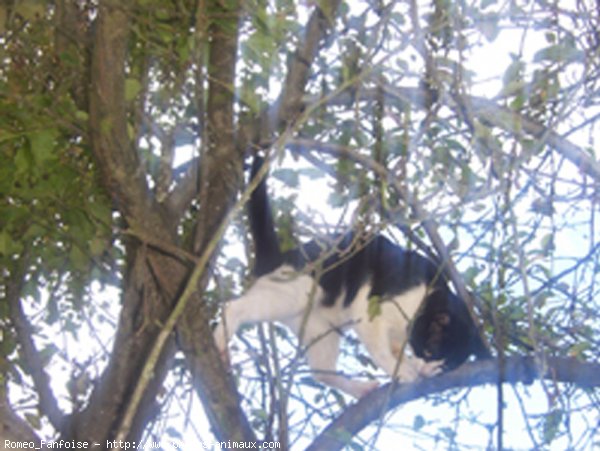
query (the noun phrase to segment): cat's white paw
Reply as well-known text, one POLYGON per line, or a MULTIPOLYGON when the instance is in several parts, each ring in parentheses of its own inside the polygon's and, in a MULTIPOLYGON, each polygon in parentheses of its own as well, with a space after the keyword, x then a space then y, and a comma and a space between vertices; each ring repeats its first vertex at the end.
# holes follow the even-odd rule
POLYGON ((444 360, 426 361, 422 359, 411 356, 405 356, 405 361, 400 366, 398 373, 398 380, 402 383, 410 383, 422 378, 432 377, 441 373, 443 369, 444 360))
POLYGON ((413 382, 419 378, 419 366, 409 358, 407 358, 406 361, 403 361, 398 370, 397 374, 397 378, 399 382, 404 383, 409 383, 413 382))
POLYGON ((420 368, 418 370, 419 375, 422 377, 432 377, 441 373, 443 369, 444 360, 429 361, 425 361, 421 360, 422 363, 420 368))

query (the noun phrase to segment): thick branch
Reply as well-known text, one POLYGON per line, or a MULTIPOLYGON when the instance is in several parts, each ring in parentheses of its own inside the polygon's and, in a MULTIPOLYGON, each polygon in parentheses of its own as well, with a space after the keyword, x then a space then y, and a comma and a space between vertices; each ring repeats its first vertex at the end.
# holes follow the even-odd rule
POLYGON ((200 253, 211 238, 231 206, 240 187, 243 156, 238 153, 235 144, 234 119, 234 88, 240 6, 237 1, 225 2, 215 1, 210 10, 215 16, 215 20, 210 21, 209 32, 211 39, 208 73, 209 78, 206 128, 203 132, 207 142, 201 164, 201 180, 200 201, 201 207, 198 217, 198 225, 194 239, 194 253, 200 253))
POLYGON ((594 160, 592 156, 579 147, 575 145, 567 139, 562 138, 558 133, 545 127, 544 125, 507 108, 499 106, 490 100, 471 96, 467 99, 470 104, 473 113, 480 118, 481 121, 503 129, 516 136, 523 131, 538 139, 544 140, 549 146, 553 148, 574 164, 581 172, 593 178, 596 182, 600 182, 600 162, 594 160))
MULTIPOLYGON (((125 99, 125 71, 128 54, 128 35, 131 28, 129 12, 117 3, 101 2, 96 21, 93 42, 90 94, 90 136, 93 153, 100 170, 101 181, 130 228, 153 235, 157 241, 173 242, 174 227, 169 228, 159 213, 159 205, 154 201, 146 184, 144 172, 135 149, 127 134, 128 111, 125 99)), ((96 385, 84 410, 73 414, 71 427, 63 433, 64 438, 102 441, 112 437, 123 410, 127 406, 131 388, 139 378, 141 367, 148 353, 149 348, 169 310, 169 306, 185 275, 186 268, 167 256, 146 250, 142 245, 127 246, 126 282, 123 292, 123 306, 109 364, 96 385), (166 288, 159 287, 156 278, 170 281, 166 288), (152 274, 151 268, 161 268, 152 274)), ((157 411, 156 394, 169 367, 170 358, 174 352, 172 345, 167 347, 156 367, 155 376, 136 414, 128 439, 138 439, 146 423, 157 411)))
MULTIPOLYGON (((129 235, 124 238, 127 249, 127 263, 123 285, 122 304, 117 331, 107 367, 96 382, 87 406, 83 411, 73 413, 73 426, 62 435, 65 439, 105 441, 114 439, 125 410, 130 409, 133 388, 138 384, 143 366, 148 358, 152 346, 171 309, 172 303, 183 282, 188 270, 179 260, 138 242, 129 235)), ((143 400, 136 402, 135 416, 129 423, 127 440, 134 441, 139 439, 149 420, 158 413, 160 406, 157 400, 157 394, 171 365, 171 359, 175 351, 174 340, 172 336, 164 348, 164 352, 154 362, 153 378, 145 390, 143 400)))
POLYGON ((125 96, 125 72, 128 38, 130 27, 129 14, 114 3, 101 2, 95 29, 92 57, 90 104, 90 135, 93 152, 102 174, 102 180, 108 192, 130 226, 156 232, 164 228, 164 224, 156 214, 158 210, 146 183, 144 171, 137 154, 129 138, 127 130, 128 118, 125 96))
MULTIPOLYGON (((249 199, 250 195, 267 172, 269 166, 265 165, 250 183, 237 202, 229 211, 205 247, 173 311, 169 317, 155 344, 152 354, 159 355, 161 347, 184 312, 188 314, 178 329, 181 344, 187 357, 194 381, 216 436, 218 440, 255 441, 254 433, 240 407, 232 377, 224 377, 224 369, 210 332, 206 328, 208 317, 204 304, 199 303, 195 306, 190 302, 198 287, 206 283, 201 280, 208 264, 229 224, 249 199)), ((141 384, 151 377, 153 368, 151 358, 145 367, 141 384)), ((143 392, 143 385, 136 391, 143 392)))
POLYGON ((185 311, 177 326, 178 340, 186 356, 187 364, 191 372, 195 389, 201 399, 216 437, 220 440, 252 441, 256 438, 240 405, 240 401, 233 378, 227 376, 214 343, 209 325, 210 314, 197 295, 194 302, 186 302, 196 290, 201 291, 208 281, 202 274, 203 266, 208 265, 214 255, 220 238, 231 217, 232 207, 241 184, 243 154, 237 150, 235 143, 234 116, 234 88, 240 6, 237 1, 224 2, 216 0, 209 4, 210 17, 208 30, 210 47, 208 69, 209 82, 204 135, 204 152, 201 162, 200 210, 198 214, 193 246, 194 253, 202 256, 191 277, 187 287, 173 314, 177 316, 185 311))
POLYGON ((10 299, 11 319, 17 332, 19 342, 23 356, 23 361, 26 362, 28 373, 32 376, 36 391, 39 397, 40 412, 48 417, 49 421, 56 430, 61 431, 64 425, 64 415, 58 406, 57 401, 52 391, 49 378, 45 371, 43 362, 37 350, 33 341, 34 331, 22 309, 21 303, 18 297, 10 299))
POLYGON ((24 281, 24 270, 28 260, 25 255, 17 264, 21 268, 16 268, 11 275, 7 288, 6 296, 9 304, 11 321, 16 331, 21 353, 26 366, 26 370, 31 376, 39 398, 40 412, 47 416, 53 427, 59 431, 63 428, 65 418, 51 389, 49 378, 45 371, 42 359, 33 342, 34 331, 22 308, 20 298, 24 281))
MULTIPOLYGON (((216 128, 223 141, 235 139, 237 151, 242 151, 256 144, 269 140, 274 133, 292 122, 304 108, 303 98, 313 62, 318 54, 320 46, 334 25, 334 19, 340 0, 322 3, 326 10, 316 6, 306 26, 304 35, 290 62, 280 96, 273 106, 262 112, 259 119, 255 117, 241 118, 235 134, 220 135, 224 130, 216 128), (266 128, 260 131, 262 123, 266 128)), ((216 42, 211 45, 211 56, 216 55, 209 68, 210 79, 217 82, 209 86, 208 124, 205 131, 209 132, 215 129, 210 120, 211 112, 227 106, 227 101, 233 100, 231 93, 233 89, 227 85, 235 80, 222 71, 232 67, 223 58, 228 50, 227 45, 216 42), (222 91, 222 96, 214 97, 215 89, 222 91), (219 101, 211 104, 211 98, 219 101)), ((180 182, 177 190, 170 201, 170 210, 178 213, 187 207, 196 191, 197 181, 197 174, 190 174, 180 182)), ((199 32, 204 33, 205 16, 200 14, 197 25, 199 32)), ((225 131, 230 129, 230 123, 224 123, 225 131)), ((228 110, 223 110, 223 117, 227 116, 228 110)), ((204 115, 198 121, 204 124, 204 115)), ((207 167, 206 160, 203 160, 203 167, 207 167)), ((224 157, 221 165, 226 161, 224 157)), ((198 78, 197 83, 202 82, 198 78)), ((203 180, 207 180, 203 174, 203 180)))
MULTIPOLYGON (((494 101, 474 96, 465 96, 464 101, 470 108, 470 113, 484 123, 500 128, 516 136, 524 133, 543 140, 550 146, 574 164, 583 173, 591 177, 596 181, 600 182, 600 163, 578 146, 557 134, 554 130, 549 129, 542 124, 524 116, 516 111, 497 105, 494 101)), ((418 108, 422 106, 424 96, 428 95, 425 90, 418 88, 395 87, 387 85, 385 89, 388 104, 398 103, 402 107, 408 103, 418 108)), ((350 94, 344 92, 327 102, 332 105, 351 105, 354 100, 350 94)), ((370 102, 376 99, 379 91, 374 88, 361 91, 360 101, 370 102)), ((449 108, 456 107, 447 96, 442 96, 440 100, 446 102, 449 108)), ((313 104, 321 100, 318 98, 307 99, 305 105, 313 104)))
POLYGON ((81 12, 77 3, 71 0, 60 0, 55 3, 55 49, 57 54, 61 58, 68 54, 70 60, 76 60, 77 64, 70 65, 69 70, 78 70, 78 76, 73 78, 73 82, 71 88, 72 97, 80 110, 87 111, 89 107, 88 102, 88 92, 87 88, 90 82, 89 61, 89 41, 87 34, 88 21, 84 13, 81 12))
MULTIPOLYGON (((499 364, 494 359, 465 364, 456 370, 437 377, 422 380, 416 383, 393 386, 388 384, 376 390, 345 410, 340 416, 326 427, 307 449, 311 451, 322 450, 328 451, 342 449, 347 443, 344 439, 355 435, 386 412, 410 401, 451 389, 471 387, 487 384, 496 384, 499 376, 499 364)), ((583 362, 568 358, 549 358, 547 362, 547 371, 542 374, 537 367, 533 357, 511 357, 506 359, 503 370, 503 379, 509 383, 531 383, 534 378, 544 378, 556 382, 571 383, 584 388, 600 388, 600 364, 583 362)))
POLYGON ((40 440, 28 423, 15 414, 10 405, 6 396, 5 387, 0 387, 0 439, 4 446, 4 440, 7 440, 17 442, 32 442, 39 444, 40 440))
POLYGON ((300 44, 289 66, 281 94, 270 113, 270 133, 276 130, 282 125, 291 124, 303 107, 302 98, 305 92, 305 88, 310 74, 310 70, 319 50, 319 46, 334 25, 334 17, 340 3, 340 0, 334 0, 329 2, 319 2, 320 7, 316 7, 307 24, 304 34, 304 39, 300 44))

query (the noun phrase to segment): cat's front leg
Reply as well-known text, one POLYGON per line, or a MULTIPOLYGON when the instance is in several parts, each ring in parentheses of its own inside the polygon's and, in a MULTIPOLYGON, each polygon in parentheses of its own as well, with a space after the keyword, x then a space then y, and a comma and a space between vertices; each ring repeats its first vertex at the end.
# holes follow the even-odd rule
POLYGON ((405 383, 410 383, 422 378, 427 378, 435 376, 441 373, 443 369, 444 360, 427 361, 418 357, 405 354, 402 358, 398 372, 398 381, 405 383))

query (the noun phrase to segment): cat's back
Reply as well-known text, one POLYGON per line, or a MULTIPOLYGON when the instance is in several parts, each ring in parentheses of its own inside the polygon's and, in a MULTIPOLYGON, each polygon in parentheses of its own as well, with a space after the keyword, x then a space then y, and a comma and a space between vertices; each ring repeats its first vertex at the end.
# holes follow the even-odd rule
POLYGON ((396 244, 383 235, 359 235, 349 232, 344 234, 338 234, 312 240, 285 254, 284 261, 299 271, 305 271, 317 279, 325 294, 322 304, 330 307, 343 295, 343 305, 348 306, 354 299, 359 289, 367 283, 371 288, 371 295, 383 296, 400 294, 421 284, 433 284, 442 277, 436 265, 431 260, 416 252, 407 250, 396 244))

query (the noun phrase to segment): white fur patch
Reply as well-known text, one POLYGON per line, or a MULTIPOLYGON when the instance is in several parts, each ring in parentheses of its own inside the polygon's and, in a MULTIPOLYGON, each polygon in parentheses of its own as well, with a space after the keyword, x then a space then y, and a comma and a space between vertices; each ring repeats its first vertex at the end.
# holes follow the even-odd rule
POLYGON ((378 384, 374 381, 363 381, 353 380, 336 373, 336 364, 339 351, 340 329, 350 326, 354 329, 376 364, 382 368, 388 375, 397 377, 401 382, 410 382, 421 376, 430 376, 440 372, 442 362, 427 362, 406 351, 410 322, 418 310, 426 294, 426 285, 419 285, 389 300, 384 300, 381 306, 381 314, 370 320, 367 313, 370 288, 367 284, 362 287, 349 307, 343 308, 343 294, 332 307, 324 307, 319 303, 323 296, 323 291, 311 276, 295 272, 291 266, 282 266, 273 272, 258 279, 250 289, 239 299, 225 304, 223 319, 215 331, 215 340, 222 355, 226 355, 228 342, 241 325, 267 321, 278 321, 288 326, 300 339, 302 345, 306 347, 306 357, 316 379, 358 398, 375 388, 378 384), (307 313, 308 317, 302 329, 303 319, 307 313))
POLYGON ((277 321, 285 323, 301 315, 310 303, 311 291, 314 291, 314 298, 319 299, 322 295, 319 287, 310 276, 296 273, 293 268, 288 266, 282 266, 271 273, 261 277, 251 286, 245 294, 238 299, 224 304, 223 320, 215 331, 215 339, 220 352, 224 352, 231 337, 243 324, 252 324, 265 321, 277 321))

